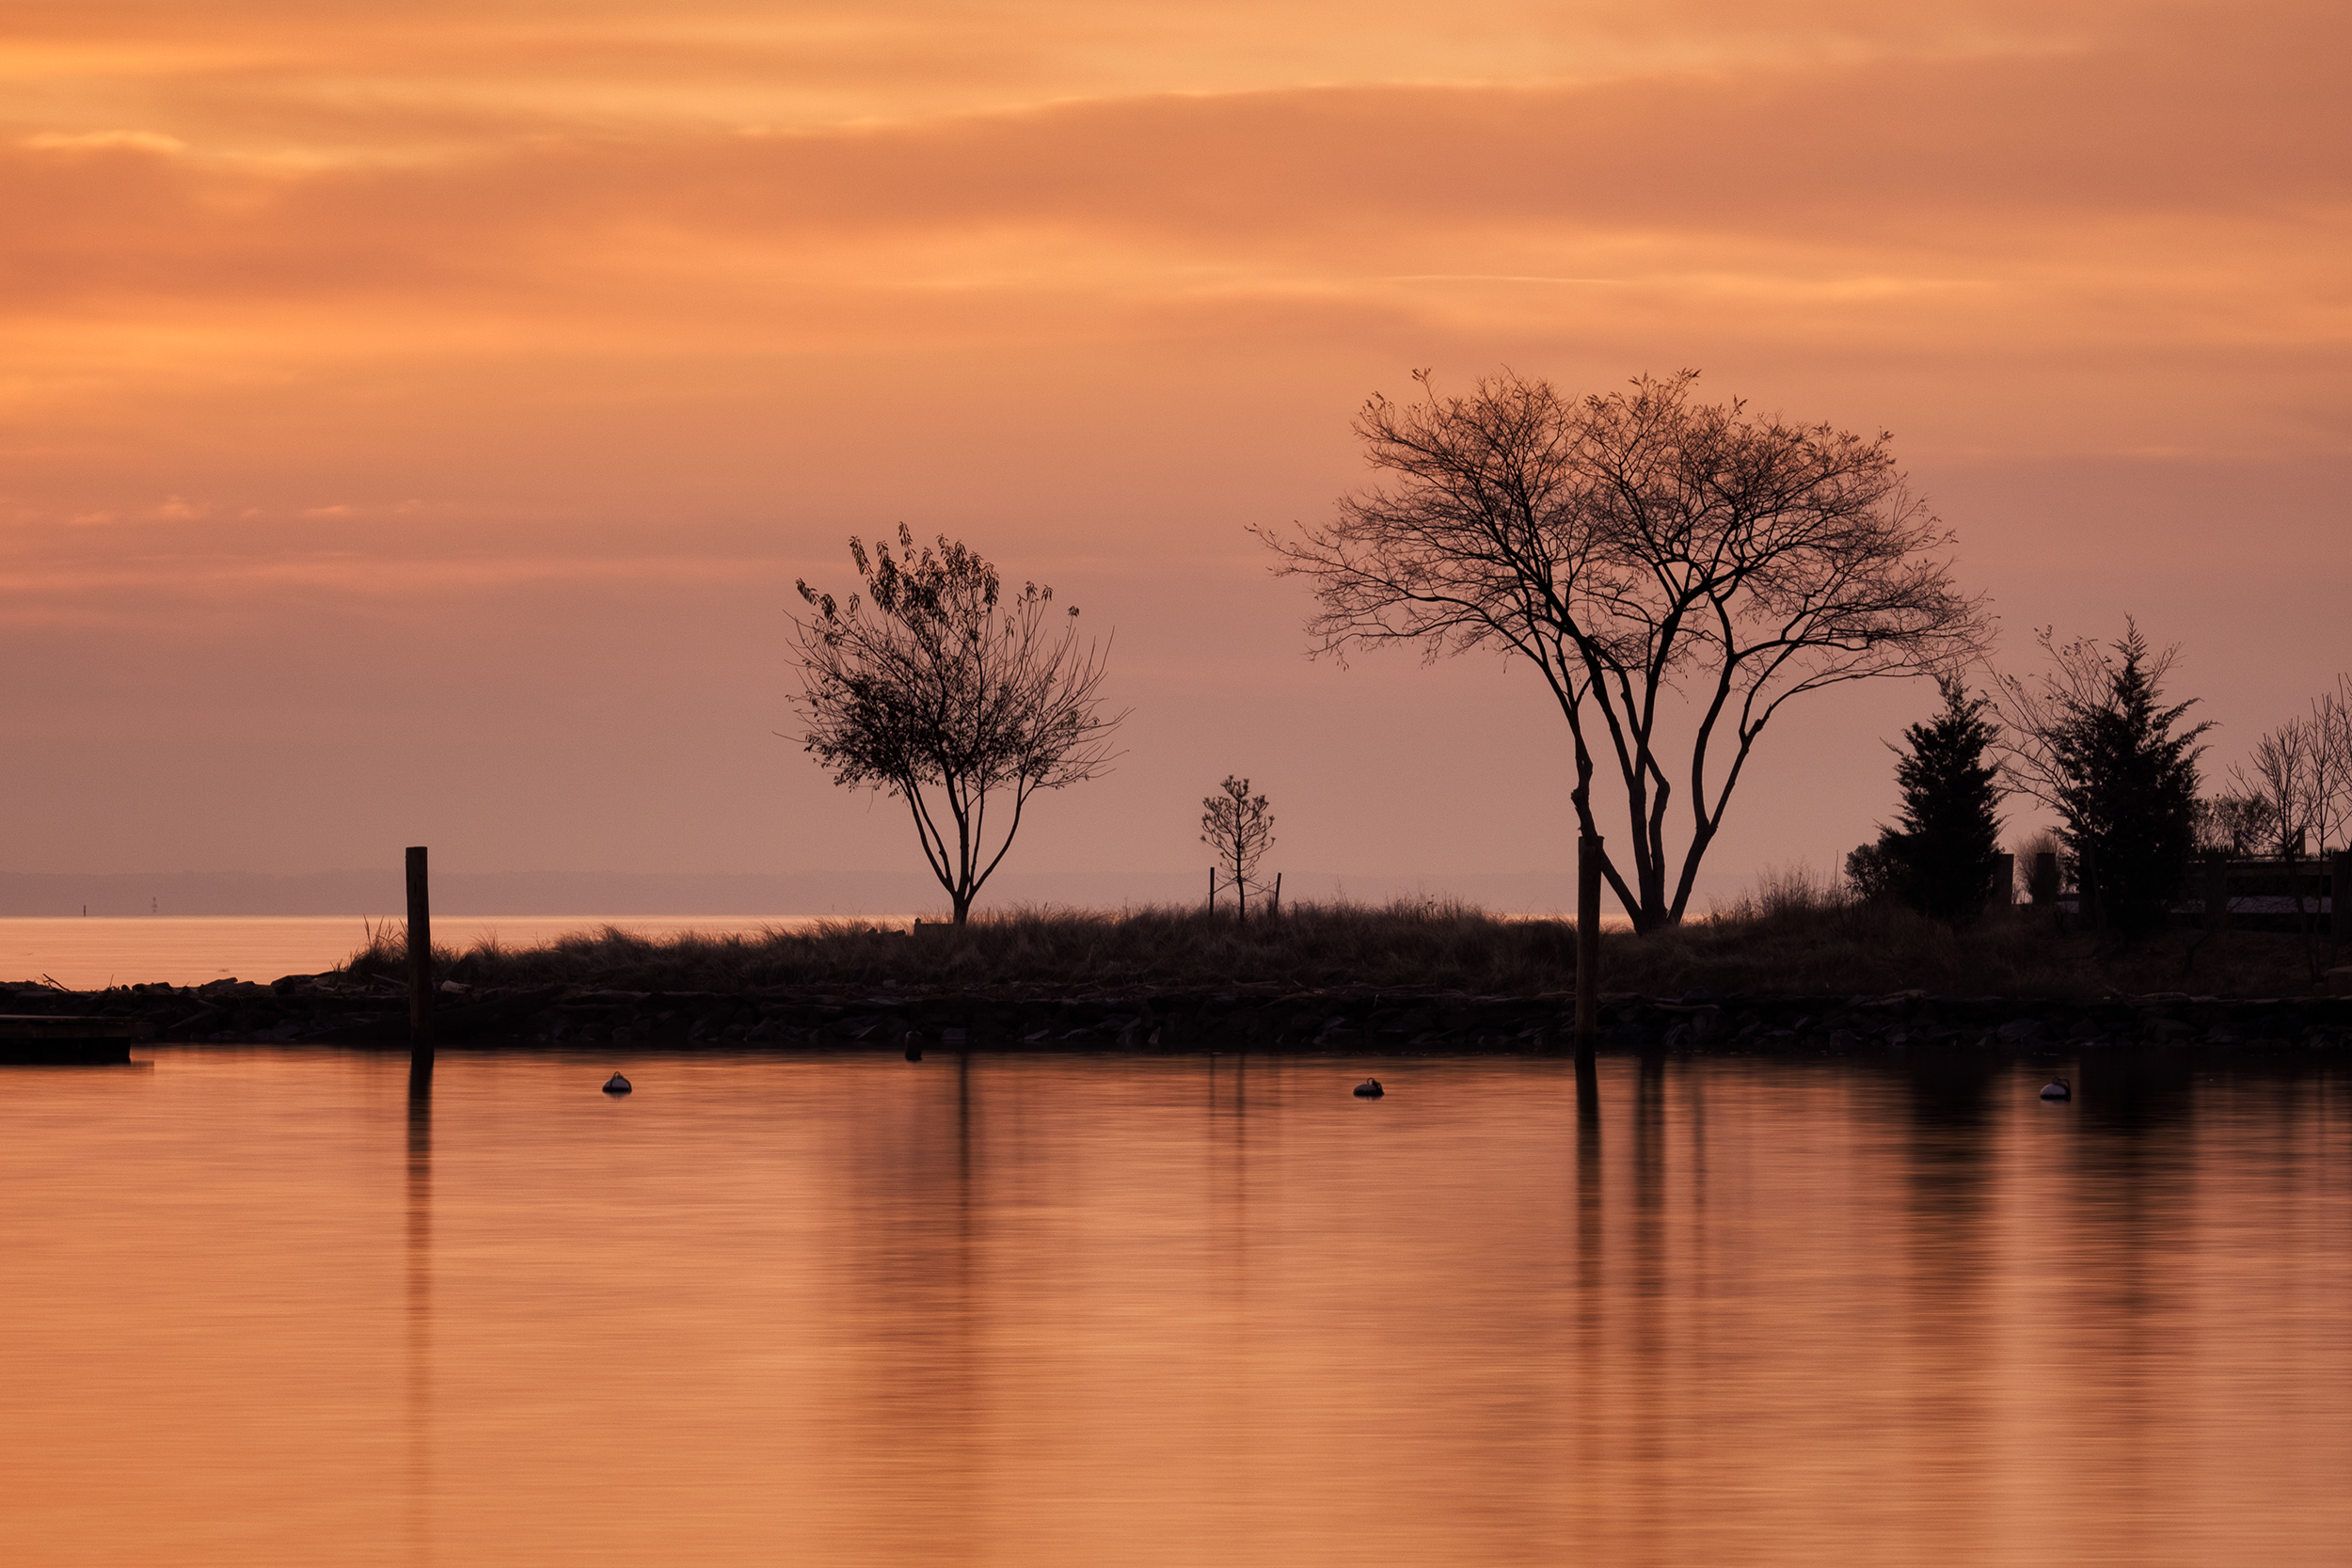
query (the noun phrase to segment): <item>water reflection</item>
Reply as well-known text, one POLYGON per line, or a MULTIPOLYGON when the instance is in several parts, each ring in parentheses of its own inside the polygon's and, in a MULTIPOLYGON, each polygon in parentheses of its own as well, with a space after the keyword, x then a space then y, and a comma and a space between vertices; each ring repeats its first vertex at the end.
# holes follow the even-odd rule
POLYGON ((430 1057, 412 1064, 407 1082, 406 1120, 405 1347, 406 1370, 405 1425, 407 1436, 405 1506, 410 1561, 423 1564, 432 1560, 432 1335, 433 1325, 432 1255, 432 1069, 430 1057))
POLYGON ((1387 1099, 1351 1098, 1368 1065, 1244 1057, 1142 1060, 648 1058, 625 1102, 599 1095, 603 1059, 452 1054, 397 1102, 399 1063, 329 1053, 164 1053, 151 1076, 12 1078, 18 1134, 0 1145, 13 1318, 0 1373, 9 1540, 40 1563, 416 1561, 1551 1563, 2332 1562, 2352 1526, 2352 1353, 2341 1329, 2352 1279, 2352 1171, 2340 1074, 2083 1062, 2072 1105, 2042 1105, 2037 1073, 1995 1062, 1521 1061, 1377 1064, 1387 1099), (94 1481, 126 1452, 139 1465, 134 1492, 94 1481))

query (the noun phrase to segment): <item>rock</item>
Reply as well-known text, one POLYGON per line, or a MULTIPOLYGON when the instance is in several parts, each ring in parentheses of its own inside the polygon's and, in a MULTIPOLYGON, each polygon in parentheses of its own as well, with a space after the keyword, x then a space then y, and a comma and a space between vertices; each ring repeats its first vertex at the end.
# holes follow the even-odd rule
POLYGON ((1996 1032, 1996 1037, 2006 1044, 2026 1044, 2040 1039, 2045 1032, 2041 1021, 2030 1018, 2015 1019, 2001 1025, 1996 1032))

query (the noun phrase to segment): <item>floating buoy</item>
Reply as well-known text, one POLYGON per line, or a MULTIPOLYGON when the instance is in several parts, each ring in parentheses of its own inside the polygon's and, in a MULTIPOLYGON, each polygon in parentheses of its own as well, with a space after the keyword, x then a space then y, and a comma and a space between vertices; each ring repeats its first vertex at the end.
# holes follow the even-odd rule
POLYGON ((1376 1078, 1367 1080, 1354 1088, 1353 1095, 1359 1098, 1383 1098, 1386 1092, 1376 1078))
POLYGON ((616 1070, 603 1085, 603 1092, 609 1095, 625 1095, 632 1092, 632 1084, 621 1073, 616 1070))
POLYGON ((2071 1083, 2061 1076, 2046 1084, 2040 1089, 2040 1098, 2045 1101, 2071 1101, 2071 1083))

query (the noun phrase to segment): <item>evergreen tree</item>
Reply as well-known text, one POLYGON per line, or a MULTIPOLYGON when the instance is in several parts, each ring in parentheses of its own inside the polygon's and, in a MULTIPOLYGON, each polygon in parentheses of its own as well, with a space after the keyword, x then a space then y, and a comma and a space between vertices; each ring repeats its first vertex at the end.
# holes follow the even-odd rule
POLYGON ((2201 814, 2196 740, 2211 726, 2201 723, 2173 733, 2194 700, 2166 708, 2148 665, 2148 646, 2135 626, 2127 628, 2104 702, 2071 702, 2048 741, 2059 775, 2057 802, 2064 822, 2060 832, 2080 886, 2092 882, 2104 922, 2122 930, 2144 930, 2160 925, 2170 903, 2178 897, 2196 847, 2201 814))
POLYGON ((1845 862, 1847 883, 1852 896, 1867 902, 1874 902, 1897 896, 1897 869, 1886 844, 1894 830, 1882 829, 1882 839, 1859 847, 1849 853, 1845 862))
POLYGON ((1942 681, 1945 709, 1931 723, 1913 725, 1905 732, 1910 752, 1898 763, 1897 779, 1902 793, 1901 827, 1882 829, 1880 842, 1849 858, 1850 874, 1873 847, 1883 891, 1922 912, 1956 924, 1975 918, 2001 890, 1998 806, 2002 793, 1986 754, 1998 732, 1984 716, 1988 703, 1969 697, 1958 679, 1942 681))

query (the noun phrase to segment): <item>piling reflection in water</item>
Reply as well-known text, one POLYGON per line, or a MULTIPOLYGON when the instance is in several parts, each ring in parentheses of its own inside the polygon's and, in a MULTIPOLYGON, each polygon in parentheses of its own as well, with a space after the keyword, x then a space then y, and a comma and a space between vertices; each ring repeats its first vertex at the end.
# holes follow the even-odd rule
POLYGON ((405 1530, 412 1561, 430 1560, 432 1474, 433 1382, 432 1354, 432 1070, 429 1057, 422 1064, 411 1063, 407 1085, 406 1130, 405 1301, 404 1324, 407 1363, 405 1530))
POLYGON ((2080 1063, 2071 1104, 2038 1101, 2046 1073, 2006 1066, 1645 1060, 1381 1063, 1385 1100, 1353 1099, 1367 1064, 1241 1057, 1151 1060, 672 1057, 628 1063, 638 1094, 602 1096, 608 1060, 457 1054, 402 1098, 401 1063, 326 1053, 164 1052, 151 1075, 11 1077, 16 1134, 0 1146, 11 1317, 0 1374, 10 1560, 45 1563, 586 1562, 1943 1563, 2336 1561, 2352 1521, 2341 1479, 2352 1462, 2352 1180, 2341 1076, 2080 1063))

